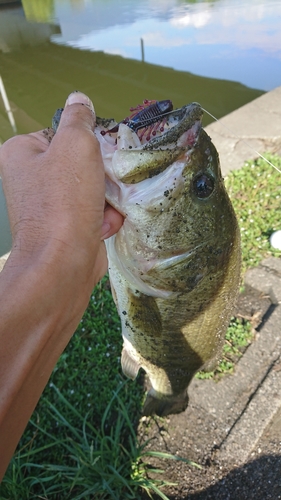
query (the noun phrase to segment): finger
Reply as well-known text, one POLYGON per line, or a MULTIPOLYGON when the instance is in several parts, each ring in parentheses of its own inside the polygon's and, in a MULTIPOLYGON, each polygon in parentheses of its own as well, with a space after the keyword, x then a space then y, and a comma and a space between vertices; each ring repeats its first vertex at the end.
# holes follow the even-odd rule
POLYGON ((123 216, 116 210, 111 206, 107 205, 104 212, 104 222, 103 220, 101 239, 103 240, 108 238, 118 232, 122 225, 124 220, 123 216))
POLYGON ((0 175, 2 172, 1 168, 4 168, 4 165, 10 165, 19 163, 30 162, 34 156, 47 150, 49 145, 50 139, 52 135, 52 129, 46 129, 40 131, 28 134, 21 135, 15 136, 6 141, 3 145, 0 150, 0 175))
POLYGON ((75 103, 82 104, 83 104, 87 106, 94 112, 94 107, 92 102, 90 98, 85 94, 79 91, 73 91, 68 97, 66 101, 65 106, 66 108, 68 105, 77 104, 75 103))
POLYGON ((102 166, 99 143, 94 133, 95 121, 95 115, 93 105, 88 97, 80 92, 75 92, 70 95, 66 101, 65 107, 62 113, 59 125, 56 133, 49 147, 49 152, 61 159, 62 155, 70 157, 73 163, 76 158, 76 163, 79 163, 81 168, 90 161, 98 167, 102 166))
POLYGON ((47 128, 39 131, 28 134, 27 137, 33 138, 35 139, 33 148, 39 152, 41 151, 45 151, 51 142, 52 139, 54 135, 54 132, 52 128, 48 127, 47 128))
POLYGON ((76 92, 71 93, 67 99, 65 105, 65 107, 62 113, 57 132, 61 132, 64 128, 69 127, 82 128, 80 127, 87 128, 93 130, 95 126, 95 113, 93 104, 89 97, 78 91, 74 91, 76 92))

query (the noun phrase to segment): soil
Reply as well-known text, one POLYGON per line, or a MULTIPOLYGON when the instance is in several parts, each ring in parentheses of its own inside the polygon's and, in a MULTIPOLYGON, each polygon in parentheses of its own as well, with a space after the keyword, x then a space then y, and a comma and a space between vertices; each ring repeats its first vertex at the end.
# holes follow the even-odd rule
MULTIPOLYGON (((162 475, 150 473, 150 476, 177 484, 170 486, 165 486, 162 490, 170 500, 254 500, 281 499, 281 411, 279 410, 254 449, 248 462, 239 467, 232 463, 223 463, 220 459, 220 447, 226 434, 226 424, 193 404, 191 398, 189 406, 185 412, 165 418, 142 418, 139 427, 139 439, 144 440, 151 439, 147 449, 161 451, 191 460, 200 465, 200 469, 180 461, 149 458, 150 465, 166 471, 162 475)), ((263 296, 252 289, 246 289, 239 301, 237 315, 250 319, 256 329, 266 315, 270 314, 270 302, 268 298, 263 296)), ((143 500, 149 498, 144 495, 143 500)))
POLYGON ((149 462, 161 469, 165 467, 165 481, 178 483, 174 486, 166 487, 162 490, 170 500, 254 500, 281 499, 281 411, 272 426, 261 439, 258 446, 252 454, 251 460, 239 467, 229 466, 219 461, 219 450, 216 443, 220 442, 221 429, 216 422, 205 415, 199 414, 197 409, 191 405, 185 413, 184 417, 176 415, 161 423, 155 420, 145 434, 152 438, 150 446, 153 450, 159 450, 187 458, 201 465, 201 470, 183 463, 171 460, 149 462))

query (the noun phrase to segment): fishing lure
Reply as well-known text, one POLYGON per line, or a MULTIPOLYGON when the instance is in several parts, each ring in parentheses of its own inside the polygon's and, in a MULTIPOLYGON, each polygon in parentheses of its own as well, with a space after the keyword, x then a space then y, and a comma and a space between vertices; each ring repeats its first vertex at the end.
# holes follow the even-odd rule
POLYGON ((135 111, 130 116, 121 121, 112 128, 106 131, 101 131, 101 135, 118 132, 119 126, 121 123, 126 125, 135 132, 137 132, 141 129, 145 130, 140 134, 140 140, 145 134, 148 141, 151 135, 156 135, 157 130, 163 133, 166 120, 167 120, 166 115, 170 113, 173 109, 173 105, 171 100, 161 100, 163 101, 149 100, 145 99, 142 104, 137 105, 135 108, 130 108, 130 111, 135 111))

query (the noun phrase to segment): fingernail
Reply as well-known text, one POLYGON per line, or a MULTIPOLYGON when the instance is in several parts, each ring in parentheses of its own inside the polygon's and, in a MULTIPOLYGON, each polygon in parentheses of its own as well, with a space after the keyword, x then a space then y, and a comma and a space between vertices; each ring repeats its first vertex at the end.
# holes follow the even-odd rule
POLYGON ((94 112, 94 107, 92 102, 89 98, 88 96, 87 96, 83 93, 79 91, 73 91, 68 97, 66 101, 65 106, 77 103, 83 104, 87 106, 94 112))

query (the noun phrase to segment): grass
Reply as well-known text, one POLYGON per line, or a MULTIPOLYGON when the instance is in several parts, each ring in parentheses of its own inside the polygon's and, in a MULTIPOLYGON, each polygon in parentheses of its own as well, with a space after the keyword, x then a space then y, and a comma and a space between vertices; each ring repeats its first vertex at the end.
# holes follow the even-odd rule
MULTIPOLYGON (((20 443, 0 488, 0 500, 23 500, 42 499, 46 500, 111 499, 140 499, 143 491, 150 495, 155 494, 164 500, 168 498, 161 491, 165 483, 163 470, 154 470, 158 479, 149 479, 146 466, 151 456, 166 459, 179 459, 181 458, 146 449, 146 443, 139 445, 135 430, 141 413, 143 394, 141 384, 125 380, 120 369, 120 356, 122 345, 120 322, 111 297, 108 280, 104 278, 94 291, 90 303, 76 332, 57 365, 20 443)), ((270 247, 269 236, 275 230, 280 229, 281 221, 280 197, 281 175, 261 159, 256 162, 248 162, 243 169, 231 173, 225 181, 239 219, 242 239, 243 269, 256 265, 264 258, 270 255, 281 255, 270 247)), ((216 372, 203 375, 218 377, 233 370, 235 363, 251 340, 251 328, 249 323, 233 319, 227 332, 222 363, 216 372)), ((281 169, 281 158, 269 156, 270 160, 281 169)), ((184 459, 188 467, 195 464, 184 459)))
MULTIPOLYGON (((225 180, 225 184, 238 218, 241 234, 242 260, 242 274, 250 267, 257 266, 265 258, 271 256, 281 257, 281 251, 272 248, 269 241, 270 235, 275 231, 281 228, 281 174, 264 160, 260 158, 255 161, 245 163, 244 168, 231 172, 225 180)), ((202 379, 213 378, 217 380, 223 375, 232 373, 238 359, 242 356, 243 352, 253 339, 254 331, 249 321, 232 318, 226 334, 226 340, 223 350, 222 360, 213 372, 199 372, 196 377, 202 379)), ((281 158, 276 155, 267 154, 264 156, 280 170, 281 166, 281 158)))
MULTIPOLYGON (((6 491, 0 499, 4 500, 10 498, 50 498, 77 500, 87 499, 138 499, 140 488, 148 493, 152 491, 165 500, 167 498, 159 488, 170 483, 157 479, 153 481, 148 478, 146 474, 145 460, 150 456, 180 460, 192 465, 192 462, 167 454, 144 450, 147 444, 139 445, 128 411, 119 395, 122 385, 111 399, 104 413, 99 427, 92 424, 87 415, 83 416, 68 401, 57 388, 53 387, 59 399, 70 412, 70 417, 68 421, 50 401, 46 401, 48 409, 47 414, 50 420, 54 419, 67 431, 66 438, 61 438, 54 434, 50 434, 46 429, 31 421, 32 425, 49 441, 48 445, 43 446, 43 450, 34 448, 21 450, 17 459, 20 463, 14 466, 14 471, 20 471, 6 487, 6 491), (38 453, 44 450, 47 456, 52 447, 59 447, 64 456, 63 463, 57 464, 50 462, 42 463, 38 461, 38 453), (14 479, 20 479, 31 490, 23 491, 22 495, 18 497, 18 492, 14 492, 14 479), (113 405, 115 409, 115 420, 108 426, 113 405), (71 415, 80 422, 80 426, 73 426, 71 415)), ((152 468, 151 472, 158 473, 162 472, 152 468)))
MULTIPOLYGON (((238 218, 241 234, 242 258, 243 272, 249 268, 258 265, 262 259, 271 255, 276 256, 281 256, 281 251, 272 249, 269 240, 270 235, 275 231, 281 228, 281 174, 265 161, 261 157, 258 160, 246 163, 242 169, 231 172, 225 182, 226 186, 238 218)), ((281 169, 281 157, 276 155, 266 154, 265 157, 274 164, 277 168, 281 169)))
POLYGON ((211 379, 219 380, 224 375, 233 373, 235 365, 244 352, 246 347, 250 344, 253 339, 253 329, 250 322, 247 320, 233 317, 227 330, 225 338, 225 343, 223 348, 222 359, 214 371, 207 372, 201 371, 196 374, 196 378, 201 379, 211 379))

